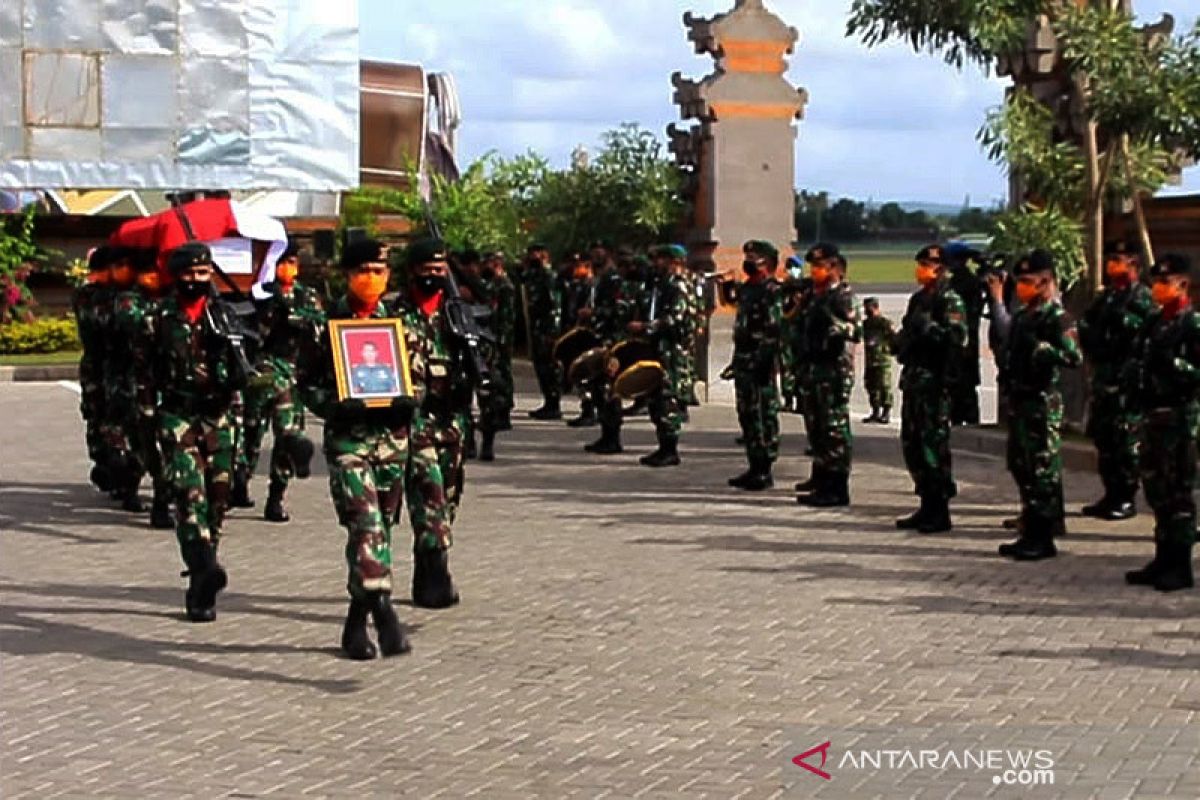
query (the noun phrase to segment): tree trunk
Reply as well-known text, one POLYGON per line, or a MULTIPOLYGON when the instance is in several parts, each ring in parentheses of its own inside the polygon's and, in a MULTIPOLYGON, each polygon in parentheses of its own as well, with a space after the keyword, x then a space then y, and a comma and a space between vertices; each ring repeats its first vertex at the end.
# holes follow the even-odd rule
POLYGON ((1130 143, 1128 135, 1123 135, 1121 139, 1121 152, 1126 178, 1129 184, 1141 252, 1143 260, 1143 268, 1147 268, 1154 263, 1155 259, 1153 245, 1146 218, 1141 193, 1137 185, 1130 152, 1130 143))

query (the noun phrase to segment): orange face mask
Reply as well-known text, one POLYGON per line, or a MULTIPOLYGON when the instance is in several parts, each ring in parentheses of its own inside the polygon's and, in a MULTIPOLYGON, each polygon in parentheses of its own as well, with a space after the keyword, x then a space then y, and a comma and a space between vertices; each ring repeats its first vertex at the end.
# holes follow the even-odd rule
POLYGON ((1016 285, 1016 292, 1019 299, 1024 305, 1029 305, 1040 297, 1042 293, 1040 287, 1035 283, 1031 281, 1019 280, 1016 285))
POLYGON ((937 267, 918 263, 915 271, 916 281, 920 286, 928 286, 937 281, 938 277, 938 271, 937 267))
POLYGON ((86 282, 90 284, 101 285, 109 284, 111 276, 108 270, 102 270, 104 271, 89 272, 86 278, 86 282))
POLYGON ((386 293, 388 277, 386 273, 357 273, 350 276, 348 283, 349 293, 365 304, 374 304, 386 293))
POLYGON ((573 271, 573 278, 576 280, 584 280, 590 277, 590 269, 586 266, 582 266, 580 267, 576 267, 573 271))
POLYGON ((1152 288, 1152 294, 1153 298, 1157 304, 1163 307, 1167 307, 1175 305, 1182 301, 1184 295, 1182 287, 1176 285, 1168 282, 1155 282, 1152 288))
POLYGON ((295 281, 298 274, 298 265, 292 262, 278 264, 276 270, 276 281, 286 286, 291 286, 295 281))
POLYGON ((112 281, 116 285, 124 287, 132 285, 136 278, 136 274, 133 268, 127 265, 113 267, 111 271, 112 281))
POLYGON ((1131 283, 1133 277, 1131 268, 1125 261, 1119 260, 1112 260, 1107 262, 1106 267, 1106 274, 1109 279, 1115 283, 1131 283))
POLYGON ((144 289, 153 294, 158 294, 162 288, 162 281, 157 271, 146 271, 137 274, 137 283, 144 289))
POLYGON ((810 271, 811 276, 814 283, 819 286, 824 286, 828 285, 832 278, 832 271, 827 267, 814 265, 810 271))

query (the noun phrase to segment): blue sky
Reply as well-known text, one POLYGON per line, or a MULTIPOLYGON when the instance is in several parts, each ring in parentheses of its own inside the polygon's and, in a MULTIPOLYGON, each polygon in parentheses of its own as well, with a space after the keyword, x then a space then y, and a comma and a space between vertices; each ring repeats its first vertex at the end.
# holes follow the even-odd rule
MULTIPOLYGON (((451 72, 457 80, 464 114, 459 157, 468 161, 492 149, 508 155, 533 149, 564 165, 577 144, 594 147, 602 131, 629 120, 661 133, 677 117, 669 77, 676 69, 695 79, 708 73, 712 60, 693 54, 680 18, 687 9, 704 17, 733 7, 729 0, 360 0, 363 57, 423 63, 430 70, 451 72)), ((797 186, 867 199, 907 199, 960 204, 968 194, 973 204, 985 205, 1005 194, 1005 176, 981 154, 974 137, 987 110, 1001 102, 1004 84, 969 67, 960 74, 936 58, 896 45, 870 50, 843 35, 850 0, 767 0, 767 5, 802 33, 787 76, 793 83, 806 87, 812 96, 797 144, 797 186)), ((1174 8, 1179 29, 1194 23, 1200 0, 1136 0, 1141 18, 1157 20, 1160 12, 1174 8)), ((1185 190, 1200 191, 1200 168, 1185 173, 1185 190)))

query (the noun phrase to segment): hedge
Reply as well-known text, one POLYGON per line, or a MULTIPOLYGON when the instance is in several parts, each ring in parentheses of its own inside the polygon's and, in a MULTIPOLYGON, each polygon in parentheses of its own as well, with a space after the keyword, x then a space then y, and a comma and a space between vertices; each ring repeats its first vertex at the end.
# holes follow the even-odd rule
POLYGON ((30 322, 13 322, 0 325, 0 355, 33 354, 53 353, 65 350, 80 348, 75 322, 69 319, 40 319, 30 322))

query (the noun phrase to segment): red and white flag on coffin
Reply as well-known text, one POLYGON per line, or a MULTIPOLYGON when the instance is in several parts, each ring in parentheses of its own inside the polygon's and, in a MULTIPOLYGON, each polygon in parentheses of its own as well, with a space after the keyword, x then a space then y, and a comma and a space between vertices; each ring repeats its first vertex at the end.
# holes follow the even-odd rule
MULTIPOLYGON (((213 252, 214 260, 226 273, 251 286, 255 297, 265 297, 262 286, 274 280, 276 263, 288 244, 284 226, 279 220, 256 211, 236 201, 224 199, 202 199, 181 205, 196 239, 209 245, 213 252)), ((126 222, 109 238, 112 245, 157 250, 160 273, 165 271, 167 258, 172 250, 190 240, 177 209, 169 209, 151 216, 126 222)))

